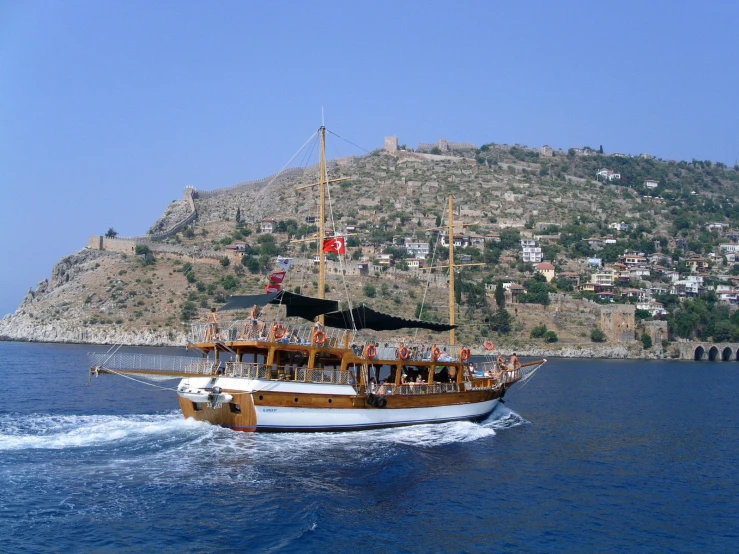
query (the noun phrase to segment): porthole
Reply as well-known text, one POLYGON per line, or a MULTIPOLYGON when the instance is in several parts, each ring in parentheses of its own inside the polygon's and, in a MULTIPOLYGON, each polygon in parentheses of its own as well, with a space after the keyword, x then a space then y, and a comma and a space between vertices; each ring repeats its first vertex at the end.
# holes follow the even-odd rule
POLYGON ((263 401, 263 397, 261 394, 259 397, 260 402, 262 399, 263 401))
POLYGON ((298 403, 299 399, 298 401, 298 398, 296 398, 294 399, 295 403, 298 403))
POLYGON ((331 404, 332 403, 332 399, 328 399, 328 403, 331 404))

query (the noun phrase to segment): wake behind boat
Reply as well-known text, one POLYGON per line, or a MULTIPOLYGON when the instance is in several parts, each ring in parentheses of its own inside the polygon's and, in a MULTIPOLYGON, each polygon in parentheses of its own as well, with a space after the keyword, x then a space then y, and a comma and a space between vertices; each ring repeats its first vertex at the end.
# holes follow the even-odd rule
MULTIPOLYGON (((325 257, 327 245, 341 255, 343 243, 325 229, 325 192, 328 181, 325 158, 325 127, 320 127, 320 193, 319 238, 319 299, 280 290, 265 294, 233 297, 219 312, 252 310, 249 318, 221 321, 213 309, 207 322, 192 324, 188 345, 202 357, 120 354, 90 354, 92 374, 117 374, 134 378, 159 379, 182 378, 176 389, 184 416, 241 431, 346 431, 456 421, 480 421, 488 417, 513 383, 530 378, 546 360, 509 366, 492 360, 493 343, 484 341, 488 361, 471 363, 471 348, 457 345, 455 336, 454 251, 453 240, 449 245, 449 281, 450 323, 444 324, 406 319, 379 312, 365 306, 340 310, 337 301, 324 299, 325 257), (421 329, 437 333, 449 331, 448 343, 409 339, 378 340, 367 331, 397 331, 401 329, 421 329), (284 307, 286 314, 268 320, 260 315, 266 305, 284 307)), ((454 236, 453 197, 449 197, 449 237, 454 236)))

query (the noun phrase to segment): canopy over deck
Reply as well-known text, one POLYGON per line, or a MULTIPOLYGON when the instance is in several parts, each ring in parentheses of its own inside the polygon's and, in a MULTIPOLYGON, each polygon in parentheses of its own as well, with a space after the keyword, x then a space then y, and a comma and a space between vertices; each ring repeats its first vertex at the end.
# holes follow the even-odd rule
POLYGON ((274 293, 254 295, 234 296, 223 306, 218 310, 248 310, 256 304, 261 308, 267 304, 283 305, 287 307, 287 317, 300 317, 312 321, 317 315, 337 311, 339 307, 338 301, 327 300, 305 296, 285 291, 274 293))
POLYGON ((407 319, 376 311, 365 305, 362 305, 352 310, 337 311, 325 314, 325 324, 331 327, 345 329, 369 329, 379 331, 386 331, 407 328, 425 329, 437 332, 448 331, 457 327, 455 325, 443 324, 407 319), (352 326, 352 318, 354 323, 352 326))

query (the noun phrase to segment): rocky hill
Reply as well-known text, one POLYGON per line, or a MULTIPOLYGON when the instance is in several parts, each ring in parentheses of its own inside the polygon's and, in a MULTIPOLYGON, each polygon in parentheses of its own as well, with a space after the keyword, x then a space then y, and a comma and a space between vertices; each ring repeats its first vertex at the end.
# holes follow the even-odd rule
MULTIPOLYGON (((350 229, 348 259, 329 263, 328 296, 347 302, 346 297, 392 313, 446 320, 447 277, 441 269, 432 274, 409 267, 405 242, 428 242, 432 250, 427 263, 443 261, 449 250, 436 244, 438 231, 428 231, 444 220, 448 194, 455 198, 455 232, 475 242, 456 249, 459 259, 485 265, 465 268, 459 276, 458 315, 460 341, 478 346, 488 336, 507 348, 532 353, 610 356, 662 355, 662 349, 645 351, 641 341, 611 338, 601 345, 591 341, 592 329, 603 326, 600 306, 592 296, 552 283, 547 302, 516 302, 508 292, 507 321, 502 322, 494 294, 497 282, 531 283, 535 268, 522 257, 521 239, 535 240, 557 271, 588 278, 587 258, 601 255, 606 262, 628 250, 663 256, 662 264, 677 265, 690 256, 714 254, 725 237, 706 226, 713 222, 721 232, 739 226, 739 210, 734 200, 739 182, 739 169, 703 161, 681 162, 657 160, 648 156, 605 155, 586 148, 563 151, 490 144, 477 148, 424 148, 420 151, 377 151, 365 156, 335 160, 330 166, 330 178, 348 177, 331 188, 329 226, 340 232, 350 229), (600 250, 586 238, 614 237, 616 245, 600 250), (556 334, 557 342, 545 342, 536 331, 543 326, 556 334), (378 257, 388 253, 393 260, 386 266, 378 257)), ((0 337, 15 340, 163 345, 184 343, 189 323, 225 302, 231 294, 262 292, 277 254, 298 259, 284 286, 317 295, 317 274, 311 258, 316 246, 310 240, 319 208, 312 189, 294 189, 317 181, 316 167, 294 168, 281 175, 216 191, 185 190, 185 198, 168 206, 146 236, 128 240, 96 239, 88 247, 60 261, 45 280, 23 300, 17 311, 0 321, 0 337), (275 219, 276 233, 259 233, 261 219, 275 219)), ((713 274, 728 273, 727 259, 715 260, 713 274)), ((650 285, 637 279, 630 286, 650 285)))

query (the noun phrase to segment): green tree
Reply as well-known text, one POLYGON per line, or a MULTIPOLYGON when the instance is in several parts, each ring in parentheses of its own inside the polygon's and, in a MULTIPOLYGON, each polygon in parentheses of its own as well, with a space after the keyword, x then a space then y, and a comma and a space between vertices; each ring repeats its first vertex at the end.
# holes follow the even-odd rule
POLYGON ((118 234, 118 232, 112 227, 110 227, 106 233, 105 236, 107 238, 115 238, 118 234))
POLYGON ((603 342, 606 340, 606 336, 604 332, 601 330, 597 328, 596 328, 592 330, 591 335, 591 340, 594 342, 603 342))
POLYGON ((541 324, 537 326, 536 326, 531 330, 530 337, 533 338, 540 338, 544 337, 547 332, 547 328, 545 324, 541 324))
POLYGON ((544 335, 544 339, 549 343, 553 343, 558 341, 558 337, 556 333, 553 331, 547 331, 544 335))
POLYGON ((507 334, 511 332, 513 319, 510 313, 504 309, 498 309, 489 319, 489 326, 491 330, 500 334, 507 334))
POLYGON ((363 291, 366 296, 370 298, 374 298, 376 296, 377 292, 375 286, 370 283, 366 283, 363 288, 363 291))
POLYGON ((140 257, 145 265, 151 265, 155 264, 156 260, 155 256, 151 250, 147 245, 141 244, 137 244, 135 248, 135 254, 140 257))
POLYGON ((190 301, 187 301, 182 304, 180 311, 180 316, 183 321, 189 321, 194 318, 197 314, 197 308, 194 302, 190 301))
POLYGON ((226 256, 225 256, 220 259, 220 263, 224 268, 229 266, 230 264, 230 259, 226 256))
POLYGON ((643 345, 643 349, 648 349, 652 347, 652 340, 650 335, 646 333, 643 333, 640 339, 643 345))
POLYGON ((503 281, 499 280, 496 286, 495 293, 495 299, 498 309, 503 309, 505 306, 505 292, 503 286, 503 281))

